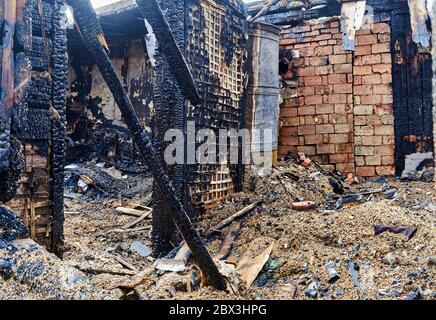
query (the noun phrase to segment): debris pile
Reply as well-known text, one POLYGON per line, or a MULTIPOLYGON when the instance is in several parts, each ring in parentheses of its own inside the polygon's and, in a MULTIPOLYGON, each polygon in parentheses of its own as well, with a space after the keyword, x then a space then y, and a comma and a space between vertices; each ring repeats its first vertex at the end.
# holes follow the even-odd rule
MULTIPOLYGON (((150 199, 145 192, 134 193, 131 198, 120 197, 118 193, 107 193, 88 202, 86 194, 75 193, 75 199, 66 199, 66 242, 65 263, 84 273, 101 297, 107 297, 108 289, 118 299, 366 299, 435 299, 436 289, 434 280, 435 250, 435 235, 433 225, 436 203, 432 183, 409 182, 381 177, 365 181, 354 177, 344 177, 338 173, 327 173, 314 161, 308 161, 300 155, 293 155, 272 169, 272 173, 248 178, 245 192, 234 194, 220 206, 193 222, 227 283, 227 293, 204 286, 204 277, 191 258, 189 250, 184 243, 178 244, 166 257, 151 257, 151 242, 150 199)), ((0 294, 11 299, 11 290, 0 294)), ((10 287, 15 288, 22 285, 17 283, 10 287)))

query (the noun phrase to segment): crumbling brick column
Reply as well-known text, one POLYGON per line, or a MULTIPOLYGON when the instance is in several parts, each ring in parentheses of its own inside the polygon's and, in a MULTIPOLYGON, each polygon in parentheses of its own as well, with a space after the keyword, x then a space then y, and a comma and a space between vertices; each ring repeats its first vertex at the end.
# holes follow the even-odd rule
POLYGON ((391 35, 389 22, 377 22, 371 25, 366 25, 356 33, 356 50, 353 64, 354 114, 355 154, 356 168, 356 174, 360 176, 391 175, 395 174, 394 167, 394 125, 392 79, 392 62, 390 50, 390 43, 391 35))
POLYGON ((303 152, 315 158, 332 170, 336 170, 346 173, 355 171, 354 159, 353 126, 354 117, 353 98, 352 53, 343 51, 339 19, 333 18, 325 21, 315 20, 309 21, 300 26, 283 29, 280 44, 283 51, 290 51, 293 57, 291 62, 297 72, 296 87, 289 86, 284 89, 284 102, 281 108, 281 124, 279 144, 279 152, 282 156, 289 152, 303 152))
POLYGON ((282 75, 286 84, 283 93, 283 102, 280 115, 281 125, 279 143, 279 152, 283 157, 288 152, 304 152, 324 164, 327 170, 337 170, 343 173, 355 173, 361 176, 388 175, 394 174, 394 126, 392 80, 392 62, 390 48, 391 34, 388 16, 380 17, 376 15, 374 23, 364 25, 356 34, 356 52, 345 51, 342 46, 342 40, 338 18, 314 20, 303 22, 300 26, 283 28, 280 42, 282 57, 290 57, 290 71, 282 75))

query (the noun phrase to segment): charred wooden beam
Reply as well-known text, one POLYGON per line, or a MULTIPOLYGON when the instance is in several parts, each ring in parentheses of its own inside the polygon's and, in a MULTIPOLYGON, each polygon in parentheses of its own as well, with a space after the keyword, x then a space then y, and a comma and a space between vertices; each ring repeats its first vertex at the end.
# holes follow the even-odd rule
POLYGON ((52 124, 52 143, 53 147, 52 152, 52 171, 53 187, 52 196, 53 206, 52 210, 53 214, 52 231, 52 251, 61 258, 64 250, 64 173, 66 149, 66 129, 65 125, 66 121, 66 94, 68 83, 67 32, 62 26, 63 14, 61 9, 65 4, 64 0, 54 0, 53 5, 53 14, 52 19, 53 33, 52 46, 53 46, 51 59, 52 63, 51 69, 52 71, 52 113, 54 114, 52 124))
POLYGON ((176 192, 170 180, 164 171, 160 162, 152 145, 151 138, 142 125, 124 88, 114 69, 111 61, 105 50, 99 40, 99 35, 102 34, 96 14, 89 0, 76 0, 69 3, 74 9, 77 25, 82 36, 86 47, 93 56, 99 68, 101 73, 113 95, 122 113, 124 120, 132 134, 138 146, 147 165, 150 169, 164 196, 171 208, 172 217, 179 230, 192 252, 194 259, 204 274, 208 283, 218 289, 224 290, 226 286, 223 276, 221 275, 186 213, 180 201, 176 196, 176 192))
MULTIPOLYGON (((432 87, 433 107, 432 111, 433 121, 433 141, 436 141, 436 1, 428 1, 427 7, 428 6, 427 10, 429 14, 431 22, 432 28, 432 38, 431 36, 432 42, 432 64, 433 72, 432 87)), ((436 174, 434 175, 435 183, 435 189, 436 187, 436 174)), ((435 162, 436 164, 436 152, 434 152, 435 162)))
POLYGON ((166 57, 172 73, 183 93, 185 97, 189 99, 194 106, 200 103, 200 97, 197 89, 196 84, 188 65, 180 49, 177 44, 170 27, 157 1, 158 0, 136 0, 137 3, 142 14, 152 27, 158 43, 160 52, 166 57))

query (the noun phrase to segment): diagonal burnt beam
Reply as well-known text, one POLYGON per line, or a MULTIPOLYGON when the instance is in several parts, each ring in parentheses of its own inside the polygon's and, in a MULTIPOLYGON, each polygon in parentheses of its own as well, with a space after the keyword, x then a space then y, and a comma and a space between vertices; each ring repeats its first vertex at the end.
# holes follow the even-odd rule
POLYGON ((76 20, 76 24, 83 38, 86 47, 93 57, 101 73, 113 95, 116 102, 119 107, 125 122, 132 134, 144 160, 151 171, 165 199, 168 203, 171 209, 171 214, 175 224, 192 252, 195 261, 205 276, 208 283, 218 289, 225 290, 226 286, 225 280, 218 270, 208 251, 205 247, 200 237, 196 231, 180 201, 176 196, 176 192, 162 166, 152 145, 151 138, 142 125, 126 92, 119 78, 114 69, 111 61, 99 39, 102 34, 96 14, 89 0, 72 0, 68 2, 74 10, 76 20))
POLYGON ((197 105, 201 102, 197 88, 194 79, 187 63, 180 49, 177 44, 170 27, 157 1, 158 0, 136 0, 141 13, 151 26, 156 37, 159 46, 159 50, 167 59, 170 66, 170 70, 177 82, 184 96, 190 100, 193 105, 197 105))

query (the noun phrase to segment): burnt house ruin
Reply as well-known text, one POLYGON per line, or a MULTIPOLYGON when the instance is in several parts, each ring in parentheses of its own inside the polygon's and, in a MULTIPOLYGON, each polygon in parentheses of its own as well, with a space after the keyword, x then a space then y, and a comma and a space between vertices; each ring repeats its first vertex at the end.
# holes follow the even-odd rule
POLYGON ((254 165, 242 163, 243 146, 251 147, 251 157, 263 156, 270 167, 286 157, 304 154, 316 162, 323 171, 342 177, 398 176, 405 179, 431 181, 434 175, 434 97, 436 77, 434 73, 434 16, 416 8, 411 0, 289 0, 245 2, 238 0, 126 0, 94 10, 88 0, 69 1, 57 0, 0 0, 0 71, 1 75, 0 116, 0 202, 18 214, 28 229, 30 238, 62 258, 64 247, 64 171, 66 165, 93 162, 112 166, 126 174, 148 173, 154 177, 151 205, 153 209, 151 236, 154 257, 163 257, 176 248, 187 246, 202 271, 208 270, 207 281, 221 289, 225 285, 191 220, 197 221, 232 195, 247 188, 247 181, 265 173, 254 165), (196 149, 207 140, 198 138, 204 129, 211 129, 218 138, 222 129, 238 131, 247 128, 251 135, 249 140, 239 137, 239 163, 192 164, 188 161, 190 146, 196 149), (168 141, 167 132, 175 129, 182 133, 183 147, 182 164, 165 164, 165 153, 173 141, 168 141), (256 129, 271 129, 272 145, 266 149, 256 129))

